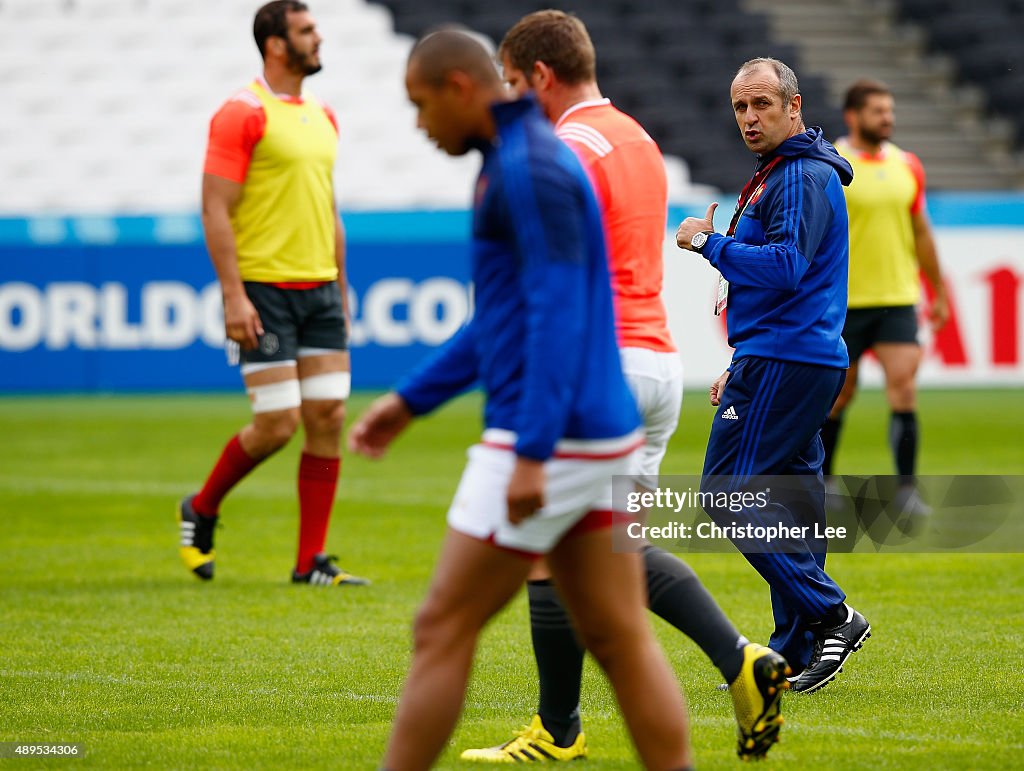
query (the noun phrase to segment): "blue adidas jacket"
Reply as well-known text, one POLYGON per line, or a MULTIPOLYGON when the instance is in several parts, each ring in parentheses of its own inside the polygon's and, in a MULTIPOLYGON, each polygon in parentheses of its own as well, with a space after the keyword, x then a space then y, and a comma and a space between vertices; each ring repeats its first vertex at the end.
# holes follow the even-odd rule
POLYGON ((730 282, 727 318, 729 344, 735 348, 734 360, 749 356, 842 368, 849 366, 847 350, 841 335, 847 310, 849 245, 847 211, 842 187, 853 180, 852 168, 823 137, 821 129, 816 126, 783 142, 774 152, 758 158, 758 169, 778 154, 785 158, 771 171, 759 196, 756 191, 737 225, 734 237, 711 234, 702 254, 730 282))
POLYGON ((614 327, 614 315, 601 216, 589 180, 574 153, 558 138, 531 98, 493 105, 498 134, 496 142, 482 147, 483 163, 476 187, 473 221, 472 264, 476 314, 446 345, 396 388, 415 415, 426 413, 480 380, 486 393, 485 427, 515 431, 517 455, 543 460, 551 456, 558 439, 609 439, 628 435, 640 426, 636 406, 622 374, 614 327))

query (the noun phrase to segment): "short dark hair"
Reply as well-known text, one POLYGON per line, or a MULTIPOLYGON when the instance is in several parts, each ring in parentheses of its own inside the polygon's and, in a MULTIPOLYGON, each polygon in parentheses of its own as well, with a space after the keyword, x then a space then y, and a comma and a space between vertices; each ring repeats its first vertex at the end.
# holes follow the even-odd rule
POLYGON ((883 82, 868 78, 862 78, 853 83, 846 92, 844 103, 844 110, 858 110, 864 107, 870 97, 876 95, 892 96, 892 90, 883 82))
POLYGON ((297 0, 273 0, 260 8, 255 15, 253 26, 253 33, 256 44, 262 57, 265 58, 267 37, 275 36, 287 39, 288 34, 287 13, 309 11, 308 6, 304 3, 297 0))
POLYGON ((507 57, 511 65, 529 77, 535 63, 539 61, 549 66, 559 80, 570 85, 596 80, 596 55, 592 41, 583 22, 577 16, 554 10, 542 10, 524 16, 506 34, 499 47, 499 57, 507 57))
POLYGON ((408 56, 407 65, 416 64, 420 78, 434 88, 440 87, 449 73, 458 70, 470 75, 475 81, 486 84, 500 84, 501 80, 493 55, 493 43, 475 31, 461 25, 449 24, 429 30, 414 44, 408 56))

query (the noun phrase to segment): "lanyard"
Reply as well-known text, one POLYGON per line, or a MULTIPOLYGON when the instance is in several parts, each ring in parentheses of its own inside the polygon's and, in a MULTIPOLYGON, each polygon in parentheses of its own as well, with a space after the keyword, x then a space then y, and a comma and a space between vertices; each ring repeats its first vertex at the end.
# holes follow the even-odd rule
MULTIPOLYGON (((750 200, 763 184, 765 180, 776 165, 782 160, 782 156, 776 156, 753 175, 740 193, 732 219, 726 235, 733 236, 737 225, 750 200)), ((720 273, 717 296, 714 311, 716 316, 721 315, 728 305, 729 283, 720 273)))
POLYGON ((750 199, 765 180, 776 165, 782 160, 783 156, 775 157, 753 175, 740 193, 732 219, 726 235, 733 236, 737 225, 750 199))

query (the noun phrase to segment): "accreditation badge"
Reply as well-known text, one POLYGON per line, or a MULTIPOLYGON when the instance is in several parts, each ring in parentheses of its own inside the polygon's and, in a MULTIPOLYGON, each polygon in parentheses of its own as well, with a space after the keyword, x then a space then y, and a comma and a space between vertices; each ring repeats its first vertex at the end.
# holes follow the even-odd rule
POLYGON ((726 308, 728 304, 729 283, 721 273, 719 277, 717 295, 714 312, 715 316, 720 316, 726 308))

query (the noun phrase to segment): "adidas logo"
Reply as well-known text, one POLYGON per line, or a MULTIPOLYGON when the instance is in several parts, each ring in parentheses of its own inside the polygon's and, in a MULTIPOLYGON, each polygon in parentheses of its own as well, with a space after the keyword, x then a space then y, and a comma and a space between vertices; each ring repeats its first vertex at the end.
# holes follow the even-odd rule
POLYGON ((195 545, 195 523, 183 519, 180 523, 180 545, 183 547, 191 547, 195 545))
POLYGON ((736 411, 734 406, 730 405, 727 409, 722 415, 721 418, 725 420, 738 420, 738 415, 736 411))
POLYGON ((309 584, 326 586, 334 584, 333 583, 334 576, 322 571, 314 569, 309 579, 309 584))

